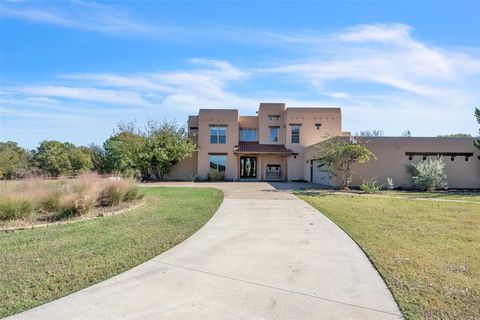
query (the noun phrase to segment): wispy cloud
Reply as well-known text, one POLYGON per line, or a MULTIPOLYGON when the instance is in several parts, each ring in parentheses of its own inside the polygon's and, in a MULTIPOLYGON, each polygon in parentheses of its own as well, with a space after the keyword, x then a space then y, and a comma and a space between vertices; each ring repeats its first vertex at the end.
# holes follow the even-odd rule
POLYGON ((31 22, 49 24, 75 29, 112 34, 125 34, 148 33, 153 32, 153 27, 132 17, 128 12, 117 7, 93 2, 75 1, 59 6, 51 3, 39 2, 21 2, 9 3, 3 2, 0 6, 0 16, 8 18, 15 18, 31 22))
POLYGON ((99 114, 108 117, 108 111, 118 119, 171 117, 183 122, 188 114, 196 112, 200 108, 239 108, 244 113, 253 113, 260 101, 284 101, 291 106, 312 106, 339 105, 343 108, 344 130, 359 131, 366 128, 379 128, 391 135, 399 134, 406 129, 411 129, 414 134, 425 135, 464 131, 475 134, 477 129, 471 113, 480 99, 480 58, 475 50, 435 45, 415 38, 410 26, 399 24, 375 24, 355 26, 322 34, 310 31, 284 34, 264 32, 244 32, 245 37, 257 43, 263 37, 265 46, 274 44, 282 48, 288 58, 265 60, 257 59, 240 66, 224 60, 197 58, 191 58, 183 68, 161 72, 111 73, 85 73, 63 74, 42 85, 30 84, 16 87, 0 88, 4 95, 3 108, 12 115, 21 103, 27 103, 32 117, 43 110, 82 117, 92 108, 92 119, 99 114))

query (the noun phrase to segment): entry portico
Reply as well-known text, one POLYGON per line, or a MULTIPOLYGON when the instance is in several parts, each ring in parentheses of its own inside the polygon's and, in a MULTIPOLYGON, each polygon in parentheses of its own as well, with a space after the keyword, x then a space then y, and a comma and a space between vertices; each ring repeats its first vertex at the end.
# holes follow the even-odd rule
POLYGON ((261 144, 257 142, 241 142, 236 146, 234 148, 234 153, 237 157, 237 176, 242 180, 275 181, 283 181, 288 180, 288 158, 294 153, 283 145, 277 144, 261 144))

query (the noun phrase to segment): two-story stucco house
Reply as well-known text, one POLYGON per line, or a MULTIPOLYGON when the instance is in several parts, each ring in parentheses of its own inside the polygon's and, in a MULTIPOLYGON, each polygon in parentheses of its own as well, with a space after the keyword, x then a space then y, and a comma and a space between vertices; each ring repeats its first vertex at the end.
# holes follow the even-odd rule
MULTIPOLYGON (((198 151, 173 167, 167 179, 189 180, 196 175, 202 180, 211 177, 237 181, 289 181, 302 180, 335 186, 336 183, 320 172, 314 159, 315 145, 323 140, 337 136, 349 136, 349 132, 342 132, 342 116, 340 108, 291 108, 282 103, 260 103, 256 116, 241 116, 236 109, 200 109, 198 115, 190 116, 188 120, 188 129, 192 132, 196 132, 198 139, 198 151)), ((456 139, 425 137, 419 138, 389 137, 369 138, 368 147, 376 154, 377 159, 355 167, 356 174, 353 180, 353 185, 359 185, 363 179, 376 178, 381 184, 389 177, 393 177, 397 186, 408 186, 411 178, 406 172, 405 167, 409 162, 434 157, 443 156, 447 161, 447 174, 454 173, 448 178, 451 187, 480 188, 480 154, 473 144, 473 139, 456 139)))
POLYGON ((287 108, 284 103, 261 103, 256 116, 240 116, 237 110, 217 109, 200 109, 198 116, 190 116, 188 122, 189 131, 197 131, 198 141, 198 152, 190 159, 184 161, 171 171, 170 177, 188 179, 190 175, 197 174, 202 179, 207 179, 209 174, 213 173, 227 180, 267 180, 271 181, 294 180, 303 180, 309 167, 306 163, 305 154, 306 148, 329 137, 341 135, 341 108, 287 108))

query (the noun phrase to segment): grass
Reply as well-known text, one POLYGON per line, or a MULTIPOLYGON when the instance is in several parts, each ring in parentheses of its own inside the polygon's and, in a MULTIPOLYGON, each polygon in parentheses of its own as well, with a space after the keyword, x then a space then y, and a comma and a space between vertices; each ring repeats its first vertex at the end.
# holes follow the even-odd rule
POLYGON ((137 200, 142 197, 138 193, 138 188, 132 179, 105 179, 94 173, 85 173, 74 179, 67 180, 63 179, 54 181, 42 179, 27 179, 10 183, 0 184, 0 227, 22 225, 26 223, 40 223, 47 220, 51 221, 67 219, 82 216, 88 213, 95 207, 110 207, 117 206, 123 203, 137 200))
POLYGON ((0 318, 23 311, 82 289, 127 270, 169 249, 187 238, 207 222, 223 200, 223 193, 217 189, 203 188, 141 188, 145 196, 146 205, 122 215, 78 222, 78 223, 0 234, 0 318))
POLYGON ((479 319, 480 311, 480 204, 430 201, 417 201, 387 197, 351 196, 326 194, 318 195, 299 193, 300 197, 323 213, 348 233, 365 251, 386 281, 401 309, 407 319, 479 319))

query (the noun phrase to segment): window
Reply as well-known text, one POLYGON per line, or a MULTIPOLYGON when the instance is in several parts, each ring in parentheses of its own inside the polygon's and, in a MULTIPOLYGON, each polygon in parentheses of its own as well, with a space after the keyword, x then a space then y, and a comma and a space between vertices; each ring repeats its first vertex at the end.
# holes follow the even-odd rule
POLYGON ((299 143, 300 141, 300 126, 292 126, 291 129, 291 142, 294 143, 299 143))
POLYGON ((255 129, 240 129, 240 141, 258 141, 257 138, 257 130, 255 129))
POLYGON ((226 155, 211 155, 209 156, 210 166, 210 172, 212 172, 220 175, 225 174, 226 166, 226 155))
POLYGON ((268 115, 269 120, 280 120, 281 116, 279 115, 268 115))
POLYGON ((279 141, 279 127, 270 127, 270 142, 278 143, 279 141))
POLYGON ((226 144, 226 127, 211 127, 210 130, 210 143, 215 144, 226 144))

